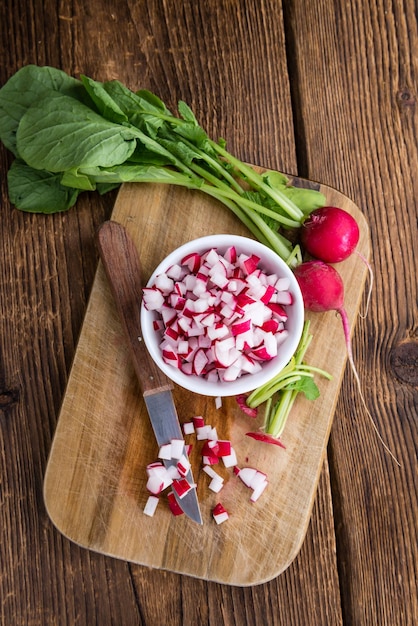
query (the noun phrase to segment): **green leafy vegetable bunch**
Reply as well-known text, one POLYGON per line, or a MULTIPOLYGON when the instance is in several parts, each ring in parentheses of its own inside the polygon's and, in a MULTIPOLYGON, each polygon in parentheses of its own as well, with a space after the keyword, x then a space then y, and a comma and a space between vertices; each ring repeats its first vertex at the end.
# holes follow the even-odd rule
POLYGON ((116 80, 101 83, 82 75, 79 81, 54 67, 27 65, 14 74, 0 90, 0 139, 15 157, 8 174, 8 189, 11 202, 19 209, 32 212, 51 213, 66 210, 73 206, 81 192, 96 190, 102 194, 126 182, 149 182, 178 185, 206 193, 223 203, 247 226, 253 236, 276 251, 292 267, 301 261, 300 246, 292 244, 291 232, 299 227, 311 211, 325 204, 325 197, 316 190, 298 188, 290 184, 287 177, 276 171, 258 172, 229 153, 224 140, 213 141, 202 128, 190 108, 182 100, 178 104, 178 116, 173 115, 157 96, 146 90, 132 91, 116 80))

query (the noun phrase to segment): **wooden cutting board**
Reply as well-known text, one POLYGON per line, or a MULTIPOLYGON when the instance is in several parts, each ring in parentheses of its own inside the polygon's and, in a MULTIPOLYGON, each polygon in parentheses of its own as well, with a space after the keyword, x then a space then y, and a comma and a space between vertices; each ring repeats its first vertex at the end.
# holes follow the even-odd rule
MULTIPOLYGON (((263 422, 262 412, 255 420, 241 412, 234 398, 223 399, 222 408, 216 408, 214 399, 193 395, 176 386, 174 396, 181 423, 201 414, 207 423, 217 427, 219 438, 230 439, 236 451, 239 466, 253 466, 269 474, 269 486, 257 503, 250 503, 250 492, 232 472, 221 465, 217 469, 225 477, 225 486, 218 495, 208 489, 209 477, 201 470, 199 449, 202 444, 192 436, 185 439, 194 444, 191 455, 204 524, 200 526, 184 516, 173 517, 163 497, 152 519, 142 512, 147 499, 145 466, 157 458, 157 448, 103 269, 99 264, 62 406, 45 476, 44 497, 49 516, 57 528, 72 541, 94 551, 147 566, 164 569, 212 581, 241 586, 263 583, 280 574, 293 560, 301 547, 309 521, 346 360, 346 354, 341 322, 334 312, 310 315, 314 337, 307 355, 308 362, 332 373, 333 380, 317 379, 322 395, 312 403, 301 397, 296 402, 282 438, 286 449, 259 443, 245 436, 246 432, 257 429, 263 422), (217 526, 210 511, 219 500, 229 512, 230 520, 217 526)), ((138 246, 145 281, 159 262, 174 248, 193 238, 213 233, 232 233, 248 235, 246 228, 222 205, 200 193, 169 186, 145 184, 125 184, 118 194, 112 218, 125 226, 138 246)), ((356 254, 338 266, 345 282, 347 311, 353 326, 357 316, 368 271, 356 254)), ((366 221, 352 201, 332 188, 320 186, 329 203, 344 208, 358 219, 361 235, 358 249, 367 259, 369 255, 369 236, 366 221)), ((294 178, 294 184, 309 185, 307 181, 294 178)))

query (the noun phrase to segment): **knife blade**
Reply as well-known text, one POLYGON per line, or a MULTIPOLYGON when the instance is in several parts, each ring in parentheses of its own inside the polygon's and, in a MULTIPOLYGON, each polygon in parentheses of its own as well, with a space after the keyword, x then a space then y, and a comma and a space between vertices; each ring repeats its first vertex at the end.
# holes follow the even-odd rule
MULTIPOLYGON (((150 355, 141 336, 140 307, 142 296, 141 271, 138 252, 133 241, 123 226, 117 222, 109 220, 103 223, 97 233, 97 243, 101 259, 128 343, 135 371, 138 379, 158 446, 170 443, 172 439, 184 439, 172 395, 173 384, 163 372, 159 369, 150 355)), ((197 523, 203 524, 195 486, 181 498, 174 492, 177 501, 184 513, 197 523)), ((194 485, 192 473, 190 469, 185 476, 190 485, 194 485)), ((176 460, 163 460, 166 467, 175 464, 176 460)))

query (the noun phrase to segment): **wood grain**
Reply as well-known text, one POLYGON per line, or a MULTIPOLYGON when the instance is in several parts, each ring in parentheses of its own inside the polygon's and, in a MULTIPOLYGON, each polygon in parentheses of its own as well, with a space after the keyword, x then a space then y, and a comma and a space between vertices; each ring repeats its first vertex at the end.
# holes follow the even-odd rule
MULTIPOLYGON (((288 567, 300 549, 309 521, 346 357, 341 321, 334 313, 310 315, 314 341, 310 349, 309 362, 330 372, 334 380, 321 384, 321 397, 313 403, 301 398, 294 407, 294 414, 283 437, 286 453, 246 438, 245 432, 254 428, 253 419, 243 415, 234 398, 224 398, 222 410, 216 410, 214 400, 175 388, 175 397, 181 421, 188 421, 195 415, 203 415, 207 423, 217 428, 220 438, 231 440, 238 457, 238 465, 250 465, 268 473, 269 481, 268 494, 254 506, 240 491, 232 471, 223 471, 226 483, 222 493, 210 495, 197 452, 199 445, 194 439, 194 475, 202 511, 203 527, 198 527, 187 519, 173 518, 163 498, 155 517, 150 519, 141 512, 147 499, 145 466, 156 459, 158 450, 134 376, 128 347, 106 276, 100 265, 94 284, 62 407, 45 477, 44 497, 49 515, 59 530, 80 545, 131 561, 221 583, 242 586, 260 584, 272 579, 288 567), (228 523, 218 528, 211 518, 211 511, 219 498, 232 515, 228 523)), ((203 235, 221 233, 250 234, 224 206, 200 193, 166 185, 123 185, 118 196, 111 220, 123 225, 138 249, 144 283, 167 254, 183 243, 203 235)), ((339 266, 346 287, 346 309, 354 325, 368 269, 356 255, 339 266)), ((357 207, 348 199, 332 189, 320 187, 329 202, 342 207, 354 214, 361 228, 359 250, 366 259, 369 253, 368 226, 357 207)), ((263 423, 260 415, 255 428, 263 423)), ((307 183, 296 179, 295 184, 307 183)))
POLYGON ((376 438, 371 435, 370 427, 355 391, 355 383, 351 375, 345 379, 330 442, 330 458, 338 550, 342 556, 339 561, 340 577, 349 583, 341 586, 344 613, 349 623, 412 624, 418 617, 416 586, 417 534, 417 453, 416 436, 418 420, 417 375, 418 331, 417 255, 412 253, 418 241, 416 196, 418 192, 417 171, 417 63, 413 51, 417 43, 417 25, 413 2, 401 2, 392 5, 356 3, 335 7, 325 1, 318 7, 297 1, 288 16, 294 39, 293 59, 299 80, 294 93, 307 146, 306 167, 312 177, 335 184, 360 206, 370 221, 375 289, 368 316, 356 333, 354 349, 366 393, 366 400, 380 431, 401 464, 401 468, 390 462, 376 438), (401 380, 393 366, 393 355, 399 346, 409 346, 411 370, 416 370, 408 385, 401 380), (324 87, 331 97, 322 97, 321 91, 324 87), (341 158, 334 158, 337 145, 341 158), (318 133, 318 128, 327 128, 326 133, 318 133), (309 80, 315 71, 316 81, 309 80))

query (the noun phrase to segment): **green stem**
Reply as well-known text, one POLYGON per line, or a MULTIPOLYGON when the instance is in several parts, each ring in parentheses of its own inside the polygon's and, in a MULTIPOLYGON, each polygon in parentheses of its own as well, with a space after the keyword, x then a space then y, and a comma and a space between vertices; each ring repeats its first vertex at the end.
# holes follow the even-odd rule
POLYGON ((295 203, 290 200, 287 196, 277 189, 271 187, 264 182, 262 178, 252 167, 248 166, 238 159, 236 158, 215 142, 210 140, 210 145, 239 171, 244 175, 246 179, 252 182, 257 188, 262 190, 267 195, 277 202, 288 214, 292 218, 300 222, 304 216, 303 212, 299 209, 295 203))
POLYGON ((191 165, 191 169, 202 177, 207 179, 211 183, 218 188, 221 195, 225 197, 233 200, 237 203, 264 215, 271 217, 278 222, 289 228, 298 228, 301 223, 285 217, 273 210, 263 206, 247 198, 243 197, 235 191, 233 190, 203 168, 194 163, 191 165))
POLYGON ((297 394, 298 393, 292 390, 288 390, 283 393, 277 406, 273 411, 266 428, 265 427, 265 432, 279 438, 285 427, 287 419, 297 394))

